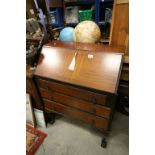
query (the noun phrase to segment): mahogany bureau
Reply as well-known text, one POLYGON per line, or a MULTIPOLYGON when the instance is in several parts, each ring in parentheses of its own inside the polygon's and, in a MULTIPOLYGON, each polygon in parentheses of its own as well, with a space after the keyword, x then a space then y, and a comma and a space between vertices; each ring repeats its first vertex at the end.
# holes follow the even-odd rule
MULTIPOLYGON (((118 53, 106 51, 93 51, 69 49, 65 48, 49 46, 49 44, 43 47, 35 73, 35 79, 41 98, 45 112, 57 113, 83 121, 104 132, 107 133, 109 132, 112 119, 114 111, 115 101, 117 95, 117 91, 121 70, 123 53, 118 53), (74 58, 75 62, 74 70, 70 70, 69 67, 74 58)), ((104 139, 101 146, 106 147, 106 141, 104 139)))

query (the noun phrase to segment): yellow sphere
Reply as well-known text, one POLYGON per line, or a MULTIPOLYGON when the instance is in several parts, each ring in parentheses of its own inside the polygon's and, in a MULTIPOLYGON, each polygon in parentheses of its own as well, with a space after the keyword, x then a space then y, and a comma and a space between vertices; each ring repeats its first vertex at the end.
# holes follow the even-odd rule
POLYGON ((84 22, 80 22, 75 28, 74 33, 74 40, 75 42, 88 43, 95 43, 99 41, 101 36, 100 28, 98 26, 95 22, 91 21, 82 21, 84 22))

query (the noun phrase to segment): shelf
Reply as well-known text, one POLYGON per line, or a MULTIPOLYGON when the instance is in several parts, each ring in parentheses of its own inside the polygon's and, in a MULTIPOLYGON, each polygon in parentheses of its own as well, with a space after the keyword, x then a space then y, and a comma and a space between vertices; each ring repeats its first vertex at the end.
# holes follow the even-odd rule
MULTIPOLYGON (((65 18, 65 11, 67 7, 72 7, 70 6, 76 7, 74 6, 79 6, 79 10, 85 10, 90 9, 94 4, 95 6, 95 11, 93 15, 93 20, 101 29, 101 31, 105 31, 106 27, 104 19, 105 13, 103 12, 106 7, 111 8, 112 4, 113 4, 114 0, 75 0, 71 2, 70 1, 66 2, 64 0, 62 4, 62 8, 58 8, 58 7, 51 9, 52 10, 50 11, 55 10, 57 11, 56 16, 57 14, 56 20, 57 18, 56 23, 52 23, 49 25, 56 27, 63 27, 67 26, 74 27, 79 23, 81 22, 79 21, 78 23, 74 23, 78 21, 69 21, 67 22, 71 22, 70 23, 66 23, 67 21, 65 18)), ((101 42, 108 43, 109 41, 101 39, 101 42)), ((58 0, 51 0, 49 1, 57 2, 58 0)), ((53 22, 55 22, 54 19, 53 22)), ((105 35, 104 37, 106 37, 105 35)), ((62 0, 59 0, 60 1, 62 0)))
POLYGON ((51 23, 52 26, 61 26, 61 24, 57 23, 51 23))
MULTIPOLYGON (((60 27, 64 24, 58 23, 50 23, 51 26, 58 26, 60 27)), ((47 26, 48 26, 48 23, 44 24, 47 26)))
POLYGON ((79 23, 66 23, 67 26, 75 26, 79 23))
MULTIPOLYGON (((81 22, 79 20, 79 23, 66 23, 67 26, 75 26, 81 22)), ((97 23, 97 25, 102 26, 104 26, 105 22, 101 22, 97 23)), ((96 21, 92 20, 92 21, 96 23, 96 21)))
POLYGON ((49 4, 48 4, 50 8, 62 8, 63 7, 63 3, 62 0, 48 0, 49 2, 49 4))
MULTIPOLYGON (((62 27, 64 25, 62 24, 54 23, 50 23, 51 26, 58 27, 62 27)), ((47 27, 49 24, 46 23, 45 26, 47 27)))
POLYGON ((105 2, 109 3, 107 2, 113 2, 115 0, 100 0, 101 3, 107 3, 105 2))
POLYGON ((105 25, 105 21, 100 21, 99 20, 98 25, 102 25, 100 26, 105 25))
POLYGON ((109 43, 109 39, 102 39, 104 38, 100 39, 100 42, 103 43, 107 43, 108 44, 109 43))
POLYGON ((83 5, 94 4, 95 2, 95 0, 91 0, 87 1, 86 0, 84 1, 78 1, 68 2, 64 2, 66 6, 73 5, 83 5))

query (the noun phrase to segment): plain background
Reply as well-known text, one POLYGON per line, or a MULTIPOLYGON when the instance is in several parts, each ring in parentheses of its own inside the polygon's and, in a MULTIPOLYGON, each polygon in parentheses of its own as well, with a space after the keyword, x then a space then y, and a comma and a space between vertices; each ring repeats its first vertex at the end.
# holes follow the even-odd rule
MULTIPOLYGON (((26 153, 26 112, 25 108, 26 96, 26 33, 26 1, 18 0, 14 0, 12 1, 1 1, 0 6, 0 116, 0 123, 1 125, 0 130, 1 154, 11 154, 20 155, 26 153)), ((129 33, 130 43, 129 51, 130 57, 130 130, 130 149, 129 153, 132 155, 150 155, 155 154, 154 144, 155 136, 155 71, 155 21, 155 9, 154 0, 130 0, 130 29, 129 33)))

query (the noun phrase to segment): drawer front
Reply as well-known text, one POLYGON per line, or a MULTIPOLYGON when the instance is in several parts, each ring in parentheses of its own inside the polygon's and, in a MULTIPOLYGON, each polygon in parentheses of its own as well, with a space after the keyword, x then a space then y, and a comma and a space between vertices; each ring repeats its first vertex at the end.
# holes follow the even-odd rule
POLYGON ((73 98, 73 97, 58 93, 54 92, 49 92, 43 89, 40 89, 41 96, 44 98, 55 101, 59 103, 65 104, 65 105, 80 109, 85 111, 92 112, 93 112, 93 106, 94 106, 93 104, 86 101, 81 100, 76 98, 73 98))
POLYGON ((105 107, 98 105, 95 106, 95 111, 96 115, 101 116, 108 119, 110 118, 111 112, 112 111, 111 108, 105 107))
POLYGON ((66 106, 53 101, 45 100, 44 98, 44 101, 45 109, 49 111, 50 110, 52 111, 50 112, 55 112, 65 115, 78 119, 87 123, 92 124, 97 128, 101 129, 108 130, 109 122, 108 120, 103 118, 99 118, 93 115, 79 111, 70 107, 68 107, 66 106))
POLYGON ((95 103, 96 104, 106 105, 106 100, 107 96, 105 95, 103 95, 95 93, 85 90, 77 88, 70 86, 57 83, 53 82, 51 82, 39 79, 38 81, 39 87, 49 90, 58 92, 64 94, 78 98, 91 102, 95 103))
POLYGON ((111 110, 110 108, 105 107, 98 105, 92 104, 94 103, 89 102, 76 98, 62 94, 54 92, 48 92, 48 91, 44 89, 40 89, 41 96, 44 98, 55 101, 56 102, 64 104, 68 106, 70 106, 84 111, 92 113, 96 115, 104 117, 109 119, 111 110))

